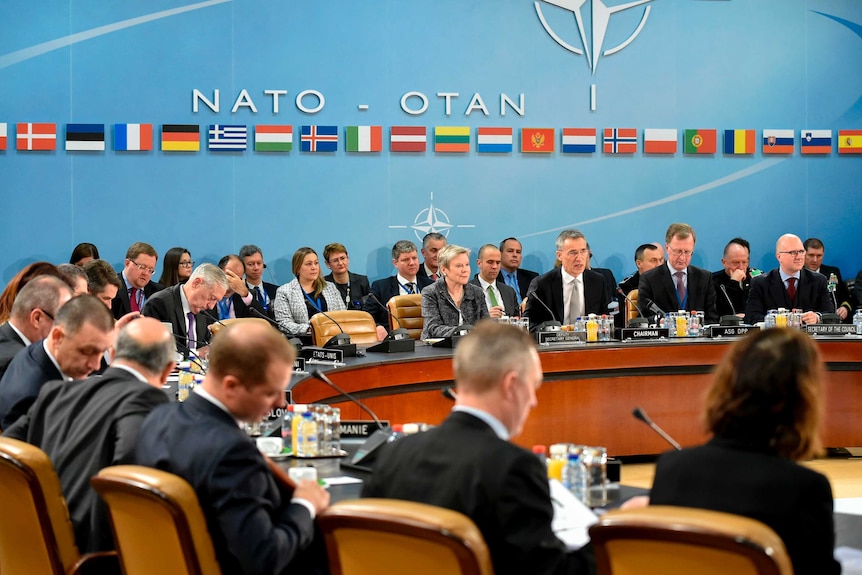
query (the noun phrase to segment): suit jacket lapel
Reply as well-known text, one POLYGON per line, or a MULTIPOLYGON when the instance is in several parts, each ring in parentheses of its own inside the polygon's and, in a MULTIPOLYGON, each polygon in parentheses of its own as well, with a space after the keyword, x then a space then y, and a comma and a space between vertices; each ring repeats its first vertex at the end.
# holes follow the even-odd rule
POLYGON ((789 296, 780 275, 779 271, 775 269, 773 277, 770 278, 770 291, 772 298, 777 304, 778 307, 790 308, 792 304, 789 300, 789 296))
POLYGON ((563 281, 561 268, 557 268, 554 272, 554 278, 551 283, 552 295, 552 301, 551 305, 557 317, 557 321, 565 321, 565 311, 563 293, 563 281))
POLYGON ((679 310, 679 303, 674 280, 669 269, 666 264, 662 266, 661 281, 665 290, 668 301, 675 302, 674 308, 670 310, 664 310, 670 312, 679 310))

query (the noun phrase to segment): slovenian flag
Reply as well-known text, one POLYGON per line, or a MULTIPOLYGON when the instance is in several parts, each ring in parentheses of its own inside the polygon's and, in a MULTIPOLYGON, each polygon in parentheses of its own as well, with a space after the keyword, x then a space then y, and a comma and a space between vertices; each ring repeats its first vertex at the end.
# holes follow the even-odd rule
POLYGON ((802 155, 813 154, 827 155, 832 153, 832 130, 800 130, 800 150, 802 155))
POLYGON ((508 153, 513 151, 513 129, 505 127, 479 127, 477 130, 477 152, 482 153, 508 153))
POLYGON ((562 128, 562 140, 561 153, 595 153, 597 145, 597 133, 595 128, 562 128))
POLYGON ((152 150, 153 140, 153 124, 125 123, 122 124, 114 124, 114 138, 113 142, 115 151, 148 151, 152 150))

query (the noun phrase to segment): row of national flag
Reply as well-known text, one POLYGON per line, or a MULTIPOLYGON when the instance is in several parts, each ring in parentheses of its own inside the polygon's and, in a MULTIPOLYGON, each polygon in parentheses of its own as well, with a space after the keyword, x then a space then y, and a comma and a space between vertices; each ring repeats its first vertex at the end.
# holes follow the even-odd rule
MULTIPOLYGON (((560 152, 566 154, 593 154, 600 149, 605 154, 635 154, 642 141, 643 153, 673 155, 681 152, 688 155, 716 154, 720 150, 726 155, 754 155, 759 147, 763 154, 794 154, 796 147, 796 132, 791 129, 763 129, 759 138, 754 129, 723 129, 723 147, 719 147, 720 132, 715 129, 643 129, 641 140, 638 128, 561 128, 560 132, 560 152)), ((208 126, 205 138, 209 151, 245 152, 251 145, 256 152, 290 152, 294 147, 293 125, 256 125, 250 142, 249 127, 242 125, 213 124, 208 126)), ((838 154, 862 154, 862 130, 837 130, 837 138, 831 130, 805 129, 798 132, 800 154, 830 155, 837 141, 838 154)), ((22 151, 55 151, 57 144, 57 125, 53 123, 17 123, 15 137, 16 149, 22 151)), ((113 124, 113 151, 153 151, 155 129, 153 124, 113 124)), ((162 124, 159 148, 165 152, 197 152, 201 150, 200 126, 196 124, 162 124)), ((71 124, 65 124, 65 150, 70 151, 106 151, 105 124, 71 124)), ((301 152, 337 152, 340 141, 339 127, 327 125, 301 125, 299 136, 301 152)), ((475 135, 475 151, 484 154, 512 153, 516 147, 515 131, 512 127, 477 127, 475 135)), ((436 153, 467 153, 471 151, 472 128, 464 126, 437 126, 432 129, 431 142, 436 153)), ((394 152, 426 152, 429 142, 428 129, 424 126, 391 126, 389 132, 389 151, 394 152)), ((345 126, 344 145, 347 152, 382 152, 383 126, 345 126)), ((521 153, 552 153, 556 151, 557 128, 521 128, 518 148, 521 153)), ((7 124, 0 122, 0 150, 7 150, 7 124)))

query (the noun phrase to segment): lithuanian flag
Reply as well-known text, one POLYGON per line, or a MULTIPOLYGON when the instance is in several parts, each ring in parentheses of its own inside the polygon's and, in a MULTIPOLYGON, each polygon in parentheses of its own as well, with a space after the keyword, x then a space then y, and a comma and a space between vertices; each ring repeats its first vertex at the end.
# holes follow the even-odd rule
POLYGON ((435 126, 435 152, 449 152, 464 153, 469 152, 470 146, 470 128, 465 126, 435 126))

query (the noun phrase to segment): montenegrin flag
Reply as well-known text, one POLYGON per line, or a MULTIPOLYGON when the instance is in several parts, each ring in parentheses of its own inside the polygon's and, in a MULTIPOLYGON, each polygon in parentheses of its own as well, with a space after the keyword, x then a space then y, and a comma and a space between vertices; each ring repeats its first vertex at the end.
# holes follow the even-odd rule
POLYGON ((724 154, 731 155, 747 155, 754 154, 756 149, 756 132, 752 129, 729 129, 724 131, 724 154))
POLYGON ((380 152, 382 149, 382 126, 346 126, 346 152, 380 152))
POLYGON ((153 140, 153 124, 125 123, 123 124, 114 124, 114 132, 113 147, 115 151, 148 151, 152 150, 153 140))
POLYGON ((482 153, 508 153, 513 151, 513 129, 509 127, 479 127, 477 130, 477 152, 482 153))
POLYGON ((762 150, 762 154, 792 154, 794 150, 794 130, 770 130, 764 129, 762 132, 762 141, 763 145, 762 150))
POLYGON ((458 153, 469 152, 470 146, 470 128, 465 126, 435 126, 435 152, 452 153, 458 153))
POLYGON ((595 128, 562 128, 562 140, 561 153, 595 153, 597 144, 597 133, 595 128))
POLYGON ((839 130, 838 135, 838 148, 839 154, 862 154, 862 130, 839 130))
POLYGON ((56 149, 56 123, 17 123, 16 145, 16 149, 20 151, 52 151, 56 149))
POLYGON ((678 129, 645 129, 643 137, 644 149, 644 154, 676 154, 678 149, 678 129))
POLYGON ((293 138, 293 131, 291 125, 255 125, 255 138, 254 149, 258 152, 289 152, 292 150, 293 138))
POLYGON ((806 155, 812 154, 827 155, 832 153, 832 130, 800 130, 800 148, 801 154, 806 155))
POLYGON ((390 152, 426 152, 427 130, 425 126, 391 126, 390 131, 390 152))
POLYGON ((200 150, 200 129, 199 125, 177 124, 163 124, 162 129, 161 150, 167 152, 196 152, 200 150))
POLYGON ((552 128, 521 128, 521 153, 550 153, 555 151, 555 130, 552 128))
POLYGON ((684 132, 684 154, 715 154, 717 146, 717 133, 715 129, 686 129, 684 132))

